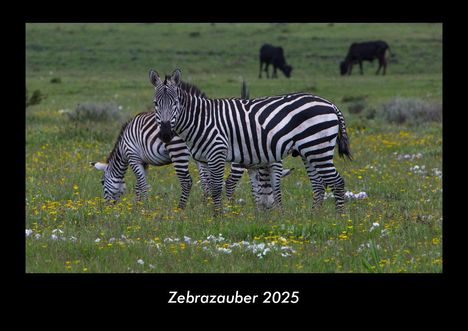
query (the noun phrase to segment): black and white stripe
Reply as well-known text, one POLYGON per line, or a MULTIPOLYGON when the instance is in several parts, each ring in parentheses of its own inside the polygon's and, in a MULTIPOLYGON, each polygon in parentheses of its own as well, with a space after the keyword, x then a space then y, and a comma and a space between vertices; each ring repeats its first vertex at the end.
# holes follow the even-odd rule
POLYGON ((178 137, 174 137, 170 142, 164 143, 159 137, 160 128, 156 123, 153 112, 144 112, 137 115, 123 126, 118 138, 112 151, 107 159, 106 163, 92 163, 98 169, 104 170, 103 185, 104 198, 108 200, 117 200, 124 192, 123 188, 125 183, 124 178, 128 165, 132 170, 137 178, 135 189, 137 200, 147 197, 147 181, 146 181, 148 165, 161 166, 173 163, 178 178, 180 182, 182 191, 179 201, 179 207, 184 208, 189 195, 192 184, 192 179, 189 173, 188 168, 190 153, 184 141, 178 137))
MULTIPOLYGON (((153 112, 145 112, 137 115, 123 125, 113 149, 107 159, 106 163, 95 162, 91 163, 96 169, 105 170, 102 181, 105 200, 118 200, 125 191, 125 182, 124 177, 129 164, 137 179, 135 190, 138 201, 147 196, 147 171, 148 165, 161 166, 173 163, 175 169, 181 185, 181 195, 179 201, 179 207, 184 208, 190 192, 192 181, 188 168, 190 153, 184 141, 175 135, 169 143, 163 143, 159 136, 160 129, 156 122, 153 112)), ((232 197, 237 184, 246 168, 232 162, 230 171, 228 197, 232 197)), ((209 196, 208 174, 201 163, 197 161, 201 183, 204 191, 205 200, 209 196)), ((195 86, 185 82, 181 82, 180 87, 189 94, 204 97, 204 93, 195 86)), ((273 194, 270 192, 259 192, 259 190, 253 190, 255 201, 260 202, 262 198, 255 196, 273 194)), ((254 182, 255 188, 262 185, 254 182)), ((269 177, 261 180, 268 181, 269 177)), ((269 196, 263 199, 267 200, 269 196)))
MULTIPOLYGON (((330 186, 335 196, 337 212, 342 212, 344 203, 344 181, 333 164, 334 147, 338 139, 339 154, 350 157, 349 144, 343 116, 336 106, 328 100, 306 93, 297 93, 246 100, 236 98, 226 99, 209 99, 188 94, 178 87, 180 80, 180 70, 176 69, 171 77, 162 81, 156 71, 150 70, 150 80, 155 87, 155 115, 157 123, 161 125, 161 138, 167 140, 173 131, 187 143, 194 159, 207 163, 210 177, 209 183, 216 210, 220 210, 224 168, 225 162, 235 162, 249 168, 266 166, 280 161, 290 153, 294 152, 301 156, 314 189, 314 205, 319 205, 323 199, 324 187, 330 186)), ((269 166, 272 183, 275 179, 272 168, 269 166)))

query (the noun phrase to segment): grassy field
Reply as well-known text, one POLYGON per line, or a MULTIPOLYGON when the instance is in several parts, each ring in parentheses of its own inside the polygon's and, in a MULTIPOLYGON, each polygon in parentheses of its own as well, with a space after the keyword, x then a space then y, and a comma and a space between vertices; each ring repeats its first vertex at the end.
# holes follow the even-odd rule
POLYGON ((424 272, 442 272, 442 125, 440 121, 423 121, 398 124, 388 122, 382 116, 382 104, 396 97, 419 99, 432 103, 442 102, 442 24, 214 24, 26 24, 26 87, 29 93, 38 89, 48 97, 37 105, 26 108, 26 272, 33 272, 424 272), (345 115, 354 161, 336 158, 337 170, 344 176, 347 191, 367 193, 367 198, 347 200, 345 217, 335 216, 333 197, 326 199, 322 211, 311 212, 312 190, 300 159, 288 157, 284 165, 296 168, 282 183, 284 210, 255 211, 247 176, 242 179, 232 204, 225 203, 225 214, 214 219, 211 206, 204 205, 195 162, 190 165, 195 184, 185 210, 176 209, 180 188, 172 166, 149 168, 149 200, 136 203, 133 188, 136 179, 130 171, 127 175, 127 194, 117 205, 108 205, 102 200, 101 173, 89 166, 89 161, 104 161, 112 148, 122 123, 152 105, 153 90, 147 76, 150 67, 162 74, 172 72, 177 66, 182 70, 182 79, 194 84, 211 97, 239 97, 241 82, 245 78, 253 97, 306 90, 335 102, 345 115), (364 76, 359 75, 357 66, 352 77, 340 77, 338 67, 352 41, 385 39, 396 55, 389 63, 386 76, 374 76, 378 63, 364 62, 364 76), (258 50, 266 42, 283 46, 287 60, 294 68, 290 80, 280 73, 276 80, 258 79, 258 50), (71 122, 62 110, 74 110, 78 104, 113 102, 122 107, 120 119, 103 122, 71 122), (365 102, 362 112, 350 111, 353 97, 365 102))

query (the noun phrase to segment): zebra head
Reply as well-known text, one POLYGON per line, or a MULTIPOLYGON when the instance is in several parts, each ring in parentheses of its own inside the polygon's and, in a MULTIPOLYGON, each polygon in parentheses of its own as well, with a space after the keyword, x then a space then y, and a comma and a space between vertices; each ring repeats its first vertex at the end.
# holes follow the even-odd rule
POLYGON ((103 194, 104 198, 108 201, 117 201, 125 193, 126 187, 125 182, 123 178, 114 178, 108 170, 108 164, 99 162, 91 162, 90 165, 99 170, 103 171, 103 175, 101 179, 101 183, 103 188, 103 194))
POLYGON ((157 72, 151 69, 149 73, 150 82, 152 83, 155 88, 154 106, 156 122, 160 127, 159 137, 165 144, 171 141, 174 135, 174 127, 180 111, 180 104, 179 100, 178 87, 180 80, 181 73, 180 69, 176 69, 171 76, 167 76, 163 82, 157 72))

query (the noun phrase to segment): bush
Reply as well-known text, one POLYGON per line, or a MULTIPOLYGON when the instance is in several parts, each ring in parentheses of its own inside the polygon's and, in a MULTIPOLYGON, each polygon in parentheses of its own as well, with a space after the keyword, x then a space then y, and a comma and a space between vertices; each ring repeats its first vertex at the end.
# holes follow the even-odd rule
POLYGON ((90 121, 94 122, 101 121, 113 120, 117 120, 121 118, 121 107, 114 103, 85 103, 83 104, 78 104, 74 111, 65 112, 70 120, 74 122, 81 122, 90 121))
POLYGON ((34 91, 32 96, 28 99, 28 92, 26 88, 26 108, 32 105, 36 105, 40 103, 41 101, 47 97, 46 95, 42 94, 43 93, 39 90, 36 90, 34 91))
POLYGON ((372 107, 372 108, 367 109, 366 113, 365 115, 366 119, 374 119, 376 117, 377 111, 376 109, 372 107))
POLYGON ((353 114, 358 114, 362 112, 367 105, 366 101, 364 100, 357 100, 359 101, 354 101, 349 103, 348 108, 349 112, 353 114))
POLYGON ((442 104, 435 102, 428 102, 420 99, 408 98, 402 98, 396 97, 381 105, 381 114, 385 120, 391 123, 396 123, 401 124, 405 123, 414 124, 419 124, 427 122, 438 122, 442 121, 442 104))
POLYGON ((362 112, 367 105, 366 101, 367 97, 366 95, 360 95, 356 96, 343 96, 341 101, 347 103, 348 109, 351 114, 358 114, 362 112))
POLYGON ((50 80, 50 83, 61 83, 61 78, 57 77, 53 78, 50 80))

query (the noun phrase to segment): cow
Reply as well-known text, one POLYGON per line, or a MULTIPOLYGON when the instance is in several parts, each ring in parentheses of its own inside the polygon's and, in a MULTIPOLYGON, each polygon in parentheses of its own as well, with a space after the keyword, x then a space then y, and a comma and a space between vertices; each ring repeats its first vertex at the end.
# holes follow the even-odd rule
POLYGON ((272 78, 277 78, 277 69, 279 68, 284 74, 288 79, 291 75, 291 72, 293 68, 289 65, 287 65, 284 56, 283 47, 276 47, 272 45, 268 44, 264 44, 260 49, 260 67, 259 78, 261 78, 262 70, 263 63, 265 63, 265 67, 264 69, 268 79, 269 77, 268 67, 271 63, 273 66, 273 73, 272 78))
POLYGON ((347 55, 344 61, 340 62, 340 71, 342 76, 346 74, 351 75, 352 67, 353 65, 358 63, 360 67, 360 72, 362 76, 363 72, 362 61, 372 61, 377 58, 379 62, 379 66, 375 75, 379 74, 381 68, 383 67, 383 76, 386 72, 387 61, 385 55, 387 48, 392 56, 389 45, 384 41, 379 40, 377 41, 371 41, 351 44, 347 55))

